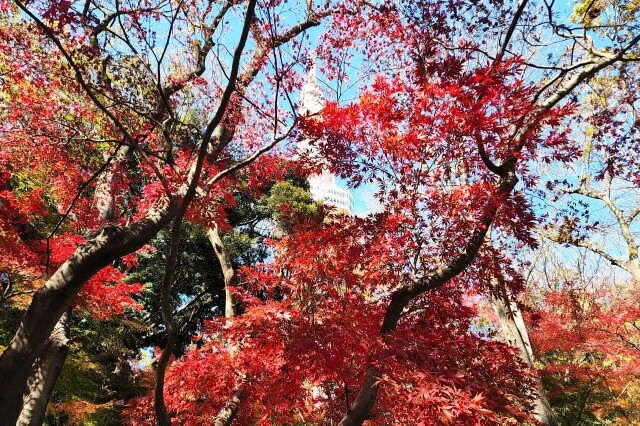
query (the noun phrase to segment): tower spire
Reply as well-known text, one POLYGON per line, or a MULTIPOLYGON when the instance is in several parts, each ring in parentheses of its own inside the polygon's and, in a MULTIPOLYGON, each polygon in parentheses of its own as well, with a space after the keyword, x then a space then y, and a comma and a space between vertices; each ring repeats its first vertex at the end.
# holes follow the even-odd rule
MULTIPOLYGON (((298 153, 313 161, 318 163, 323 166, 320 174, 312 174, 308 179, 312 196, 315 200, 321 200, 327 204, 334 207, 342 214, 352 215, 354 201, 351 192, 338 186, 336 178, 330 171, 327 164, 315 143, 310 144, 309 139, 302 139, 298 144, 298 153)), ((300 102, 299 115, 304 116, 319 115, 322 111, 324 107, 324 98, 322 90, 318 82, 316 72, 316 61, 314 56, 311 60, 311 66, 307 75, 306 81, 300 92, 300 102)), ((320 116, 312 118, 320 120, 320 116)))
POLYGON ((316 60, 314 56, 311 60, 312 64, 307 76, 305 84, 301 89, 300 96, 300 107, 299 111, 300 115, 305 116, 317 114, 324 108, 324 98, 322 90, 317 80, 316 60))

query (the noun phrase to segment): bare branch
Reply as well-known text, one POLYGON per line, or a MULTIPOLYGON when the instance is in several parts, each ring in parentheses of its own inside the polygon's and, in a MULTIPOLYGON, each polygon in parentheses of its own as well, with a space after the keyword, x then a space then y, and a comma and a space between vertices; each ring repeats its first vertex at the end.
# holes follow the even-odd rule
POLYGON ((546 232, 541 234, 541 235, 551 241, 562 244, 568 244, 577 247, 584 248, 600 256, 608 261, 613 265, 624 268, 624 261, 615 258, 603 250, 597 245, 590 241, 574 237, 570 235, 566 235, 555 233, 546 232))
MULTIPOLYGON (((603 202, 612 213, 613 214, 620 229, 623 237, 627 245, 628 255, 630 261, 638 259, 638 246, 631 232, 630 223, 624 213, 613 201, 608 194, 599 192, 587 187, 583 182, 579 187, 571 189, 563 189, 562 192, 569 194, 575 194, 580 195, 603 202)), ((584 247, 601 255, 606 259, 610 261, 612 260, 593 249, 594 248, 584 247)), ((575 245, 579 245, 572 242, 566 242, 575 245)), ((613 263, 617 265, 621 265, 619 262, 613 263)))
POLYGON ((220 172, 213 177, 206 183, 205 188, 209 188, 223 178, 249 165, 259 158, 259 157, 273 148, 280 142, 287 138, 291 133, 295 126, 291 126, 285 134, 278 137, 268 144, 260 149, 250 156, 220 172))
POLYGON ((505 171, 496 165, 490 158, 486 152, 484 144, 481 140, 477 139, 477 145, 480 157, 485 165, 490 171, 499 176, 504 176, 505 171))
POLYGON ((578 72, 570 79, 557 89, 555 93, 543 101, 539 103, 540 107, 546 110, 550 109, 567 96, 576 87, 581 83, 608 66, 625 59, 625 54, 640 42, 640 33, 630 41, 624 48, 620 49, 617 53, 603 57, 599 61, 587 66, 582 70, 578 72))

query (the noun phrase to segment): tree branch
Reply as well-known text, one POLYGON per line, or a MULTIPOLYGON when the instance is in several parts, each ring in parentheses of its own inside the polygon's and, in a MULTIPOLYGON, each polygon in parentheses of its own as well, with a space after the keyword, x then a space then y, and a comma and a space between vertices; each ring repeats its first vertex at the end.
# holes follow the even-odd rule
POLYGON ((505 38, 497 55, 496 54, 495 63, 501 62, 509 44, 512 36, 523 12, 529 0, 520 0, 519 5, 507 31, 505 38))
POLYGON ((624 261, 615 258, 590 241, 587 241, 567 235, 554 234, 550 233, 544 233, 541 235, 551 241, 562 244, 569 244, 576 247, 584 248, 600 256, 608 261, 613 265, 624 268, 624 261))
POLYGON ((167 366, 177 340, 177 330, 172 316, 171 297, 172 277, 176 262, 179 248, 181 225, 188 206, 196 191, 212 134, 215 128, 218 127, 227 111, 230 100, 235 89, 242 54, 247 41, 250 27, 254 19, 257 0, 249 0, 244 23, 238 44, 234 53, 230 77, 215 115, 209 123, 202 139, 195 164, 190 174, 191 181, 173 223, 171 244, 165 267, 161 296, 161 303, 163 320, 167 327, 168 339, 157 366, 154 404, 158 421, 161 426, 171 426, 171 420, 166 410, 164 399, 164 379, 167 366))
POLYGON ((45 34, 56 46, 74 72, 76 80, 96 107, 106 115, 110 120, 122 133, 127 143, 137 150, 154 172, 156 176, 163 185, 168 195, 170 195, 169 186, 164 177, 158 168, 148 157, 137 141, 130 133, 121 121, 99 100, 94 92, 86 81, 78 65, 51 29, 19 0, 15 0, 16 4, 26 15, 30 17, 45 34))

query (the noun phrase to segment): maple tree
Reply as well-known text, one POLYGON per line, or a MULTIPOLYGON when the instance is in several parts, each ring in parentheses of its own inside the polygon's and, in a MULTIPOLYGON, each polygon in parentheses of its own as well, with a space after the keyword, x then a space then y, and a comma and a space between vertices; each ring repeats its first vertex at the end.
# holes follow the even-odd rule
MULTIPOLYGON (((568 163, 559 163, 551 156, 540 169, 547 190, 536 190, 536 196, 544 200, 538 207, 545 212, 539 233, 545 238, 576 250, 570 251, 562 247, 558 262, 566 271, 579 270, 588 275, 599 269, 603 263, 610 263, 609 268, 603 272, 608 289, 616 285, 617 268, 621 268, 637 280, 640 275, 638 267, 636 229, 635 220, 637 216, 637 158, 635 154, 637 94, 634 88, 637 83, 636 56, 631 56, 617 66, 589 79, 589 84, 581 87, 574 94, 581 103, 569 125, 573 128, 572 148, 580 154, 568 163)), ((577 2, 569 19, 574 25, 594 28, 592 32, 579 35, 573 33, 590 58, 610 51, 610 44, 632 38, 636 33, 637 8, 622 2, 577 2)), ((594 389, 588 383, 581 389, 586 392, 570 392, 556 381, 552 385, 555 405, 567 405, 554 411, 562 414, 562 422, 588 421, 572 419, 567 413, 574 409, 578 418, 588 412, 580 401, 594 389)), ((553 291, 563 294, 576 285, 564 289, 560 283, 571 282, 577 277, 572 272, 546 279, 553 291)), ((557 340, 560 354, 566 346, 557 340)), ((576 343, 574 349, 578 354, 582 350, 580 344, 576 343)), ((576 31, 567 25, 562 31, 576 31)), ((613 304, 606 309, 617 310, 617 306, 613 304)), ((600 309, 595 305, 593 315, 600 309)), ((574 315, 581 315, 578 308, 574 315)), ((550 266, 547 258, 545 265, 550 266)))
MULTIPOLYGON (((366 224, 340 224, 343 231, 327 253, 315 245, 294 261, 280 260, 270 276, 258 274, 259 293, 271 291, 278 295, 272 304, 253 299, 256 306, 227 328, 208 330, 209 346, 177 364, 172 407, 185 421, 202 422, 196 413, 231 402, 233 417, 240 406, 241 422, 262 421, 290 422, 297 413, 303 420, 320 410, 320 419, 343 417, 331 405, 341 398, 348 408, 340 424, 360 424, 366 419, 383 423, 385 415, 402 423, 403 407, 386 408, 382 393, 373 413, 379 388, 386 389, 394 384, 405 390, 421 390, 426 397, 409 411, 414 416, 423 409, 427 420, 451 421, 472 418, 497 422, 495 415, 518 415, 518 408, 511 413, 500 412, 496 401, 486 401, 478 389, 467 388, 466 399, 451 397, 459 394, 430 376, 430 393, 400 371, 388 366, 390 356, 384 349, 410 346, 410 338, 400 333, 404 325, 414 340, 421 320, 412 321, 413 311, 447 311, 446 302, 461 301, 464 295, 490 290, 485 268, 503 276, 508 257, 492 247, 480 247, 491 225, 504 247, 511 247, 507 236, 517 237, 523 244, 535 244, 529 233, 533 215, 521 193, 511 194, 516 184, 516 165, 520 161, 520 177, 528 187, 536 181, 525 165, 538 153, 553 150, 558 157, 569 161, 574 153, 562 131, 540 137, 544 124, 556 125, 570 110, 552 109, 560 100, 614 56, 569 76, 550 92, 527 86, 517 79, 523 63, 500 60, 468 71, 459 65, 471 59, 445 55, 427 63, 413 56, 415 76, 379 77, 357 104, 344 107, 328 104, 323 111, 321 120, 307 122, 306 132, 318 135, 320 148, 336 172, 356 182, 374 180, 380 184, 378 196, 386 210, 383 216, 372 218, 365 233, 357 234, 366 224), (300 360, 292 364, 306 377, 301 379, 289 364, 287 352, 311 333, 299 323, 299 315, 321 328, 333 323, 337 306, 350 321, 334 329, 354 328, 327 342, 330 331, 323 331, 310 346, 315 357, 331 357, 332 368, 350 362, 352 370, 342 371, 330 383, 314 382, 300 360), (198 356, 224 357, 226 364, 237 365, 225 388, 229 399, 218 399, 217 390, 206 394, 185 394, 180 377, 194 367, 198 356), (278 376, 286 374, 287 393, 303 399, 292 406, 313 408, 310 412, 293 410, 289 405, 273 410, 259 402, 269 398, 261 381, 266 379, 270 390, 279 395, 278 376), (361 243, 367 235, 382 238, 378 251, 354 253, 343 245, 351 238, 361 243), (365 360, 331 356, 334 346, 337 354, 358 354, 364 346, 365 360), (269 341, 280 342, 271 350, 273 361, 266 365, 255 361, 268 357, 269 341), (268 332, 286 319, 289 325, 275 336, 268 332), (304 335, 282 342, 280 334, 296 335, 299 327, 304 335), (440 299, 430 293, 445 292, 444 306, 433 307, 440 299), (324 402, 307 402, 319 388, 324 402), (257 324, 272 316, 273 325, 262 327, 257 324), (251 343, 264 335, 267 342, 251 343), (437 404, 434 412, 428 409, 430 402, 437 404), (356 314, 366 310, 366 320, 356 314), (302 262, 312 263, 308 271, 302 262), (283 280, 280 267, 287 271, 283 280)), ((291 236, 291 249, 298 255, 308 241, 321 239, 305 233, 291 236)), ((417 371, 428 371, 433 361, 415 367, 417 371)), ((462 305, 449 318, 463 318, 462 305)), ((521 397, 519 410, 527 410, 527 398, 521 397)), ((514 368, 501 380, 518 377, 514 368)), ((320 359, 311 363, 314 370, 322 369, 320 359)), ((318 376, 326 380, 331 377, 327 372, 318 376)), ((468 325, 457 332, 469 333, 468 325)), ((505 362, 509 352, 502 347, 505 362)))
MULTIPOLYGON (((0 226, 8 255, 1 261, 3 288, 15 283, 34 293, 16 334, 0 357, 0 405, 10 425, 19 417, 34 422, 32 400, 43 410, 50 391, 39 389, 40 381, 52 386, 64 359, 71 303, 92 310, 98 318, 121 314, 141 287, 125 282, 123 272, 138 260, 131 255, 172 222, 169 246, 159 299, 168 342, 158 358, 155 390, 126 411, 126 421, 171 424, 171 417, 193 424, 328 422, 351 425, 370 423, 501 423, 530 421, 537 383, 515 350, 474 327, 476 297, 492 292, 510 298, 524 289, 512 262, 519 248, 537 245, 530 232, 537 217, 525 195, 539 178, 529 165, 547 156, 569 162, 577 155, 565 126, 575 109, 568 99, 576 88, 602 70, 635 57, 640 36, 633 34, 597 51, 567 35, 554 21, 553 5, 509 4, 500 1, 275 2, 202 2, 192 1, 127 4, 103 2, 2 2, 1 46, 4 96, 0 226), (279 141, 309 138, 324 160, 297 159, 310 174, 325 167, 356 185, 374 182, 382 212, 360 219, 334 217, 327 224, 314 214, 286 223, 289 234, 274 244, 274 261, 256 268, 235 269, 220 238, 230 225, 227 214, 236 192, 265 192, 264 182, 286 178, 285 151, 272 152, 279 141), (171 301, 173 272, 178 257, 180 230, 185 219, 205 227, 223 271, 226 295, 226 319, 213 320, 200 331, 198 348, 171 362, 179 335, 171 301), (329 28, 316 52, 329 79, 345 81, 344 59, 361 52, 370 81, 353 104, 327 103, 320 114, 299 118, 291 101, 312 45, 301 36, 324 19, 329 28), (538 26, 579 45, 546 67, 557 74, 546 81, 528 81, 522 76, 533 66, 513 48, 538 26), (496 291, 490 280, 497 277, 509 292, 496 291), (244 306, 242 316, 232 309, 238 299, 244 306)), ((295 210, 277 202, 282 219, 295 210)))
MULTIPOLYGON (((290 65, 298 63, 306 51, 298 45, 287 59, 272 55, 326 16, 351 11, 338 5, 288 5, 295 23, 272 22, 276 5, 262 4, 255 19, 255 1, 244 4, 231 1, 214 7, 192 2, 126 5, 91 2, 81 5, 68 2, 16 2, 15 7, 3 1, 2 50, 7 106, 3 111, 8 123, 3 130, 3 244, 11 248, 3 266, 5 281, 17 274, 22 282, 37 289, 16 335, 1 355, 0 370, 3 378, 0 405, 6 415, 1 421, 11 423, 21 412, 23 392, 35 361, 52 351, 43 350, 52 331, 77 295, 91 277, 119 281, 112 263, 142 246, 173 219, 187 214, 209 224, 224 217, 223 210, 233 191, 232 173, 254 163, 252 182, 260 182, 262 176, 277 177, 279 159, 262 155, 289 133, 282 120, 287 108, 279 106, 274 114, 255 113, 271 110, 271 99, 286 99, 296 80, 290 65), (231 55, 218 50, 218 69, 207 69, 214 46, 224 46, 212 38, 230 34, 226 22, 233 17, 244 23, 239 42, 231 32, 229 43, 238 44, 231 55), (168 36, 159 40, 147 24, 164 25, 168 36), (19 186, 22 164, 32 184, 25 190, 19 186), (195 98, 202 111, 210 111, 205 115, 191 113, 195 98), (251 49, 243 49, 251 31, 251 49), (187 206, 195 195, 197 201, 189 212, 187 206), (32 200, 31 204, 18 203, 21 198, 32 200), (227 186, 215 185, 226 177, 227 186), (45 105, 37 99, 49 99, 45 105)), ((48 392, 34 398, 46 401, 48 392)))
POLYGON ((549 390, 549 394, 560 420, 567 424, 600 424, 604 422, 635 423, 638 418, 637 402, 638 398, 637 361, 639 336, 638 332, 637 281, 614 287, 606 284, 586 287, 574 282, 562 282, 556 290, 550 289, 542 292, 538 308, 531 313, 536 319, 531 330, 532 344, 544 366, 542 374, 549 390))

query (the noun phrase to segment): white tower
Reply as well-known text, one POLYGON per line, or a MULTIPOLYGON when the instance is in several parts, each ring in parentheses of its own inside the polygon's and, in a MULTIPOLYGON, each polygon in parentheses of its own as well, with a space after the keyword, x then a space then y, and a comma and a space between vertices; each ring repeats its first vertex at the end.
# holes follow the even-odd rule
MULTIPOLYGON (((326 204, 335 207, 340 212, 352 215, 354 207, 354 200, 351 192, 338 186, 334 175, 323 165, 321 174, 316 174, 309 176, 309 181, 311 194, 314 200, 321 200, 326 204)), ((324 107, 324 100, 322 90, 317 81, 315 60, 307 77, 307 80, 300 93, 300 108, 299 112, 301 116, 319 115, 324 107)), ((317 161, 323 161, 321 154, 317 148, 309 143, 309 140, 302 140, 298 146, 299 153, 317 161)))

